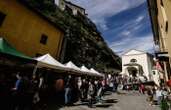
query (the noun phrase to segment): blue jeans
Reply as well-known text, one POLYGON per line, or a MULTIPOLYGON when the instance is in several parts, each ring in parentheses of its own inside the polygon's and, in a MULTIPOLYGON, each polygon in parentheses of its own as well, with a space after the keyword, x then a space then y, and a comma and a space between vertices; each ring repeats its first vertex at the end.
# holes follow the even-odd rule
POLYGON ((116 92, 116 86, 117 85, 113 84, 113 92, 116 92))
POLYGON ((66 88, 65 89, 65 104, 68 104, 69 103, 71 99, 70 88, 68 87, 66 88))

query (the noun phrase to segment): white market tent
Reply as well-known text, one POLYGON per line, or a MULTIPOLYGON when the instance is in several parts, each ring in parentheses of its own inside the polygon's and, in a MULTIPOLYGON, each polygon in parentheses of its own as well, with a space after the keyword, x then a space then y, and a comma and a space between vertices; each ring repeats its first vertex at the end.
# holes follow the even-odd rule
POLYGON ((33 74, 35 74, 37 70, 37 68, 44 68, 42 67, 53 69, 65 71, 70 71, 72 73, 73 71, 74 75, 76 73, 80 75, 84 75, 97 76, 104 76, 92 68, 90 71, 87 67, 83 66, 80 68, 75 65, 72 61, 70 61, 64 65, 59 62, 55 59, 49 54, 45 54, 45 55, 35 58, 36 61, 37 59, 37 64, 35 68, 34 69, 33 74))
POLYGON ((67 70, 67 68, 62 64, 56 60, 49 54, 46 54, 37 58, 34 59, 38 61, 36 66, 36 70, 32 73, 35 73, 38 67, 39 68, 44 67, 52 69, 65 70, 67 70))
POLYGON ((90 71, 91 72, 97 75, 97 76, 101 76, 102 77, 104 75, 100 73, 93 68, 91 68, 90 71))
POLYGON ((90 72, 96 76, 100 76, 98 72, 92 68, 91 67, 90 72))
POLYGON ((91 72, 88 68, 83 65, 82 67, 81 65, 81 71, 87 74, 87 75, 94 76, 95 76, 95 74, 91 72))
POLYGON ((69 61, 69 62, 65 64, 65 67, 74 72, 80 73, 81 76, 82 70, 78 67, 71 61, 69 61))

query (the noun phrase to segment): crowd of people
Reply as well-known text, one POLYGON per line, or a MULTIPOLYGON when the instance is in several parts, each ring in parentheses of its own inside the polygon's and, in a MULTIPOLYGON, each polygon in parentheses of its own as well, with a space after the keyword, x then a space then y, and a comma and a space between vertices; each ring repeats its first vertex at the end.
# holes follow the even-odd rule
POLYGON ((102 78, 98 78, 86 76, 77 76, 65 74, 57 74, 59 75, 52 73, 37 73, 37 75, 27 75, 21 72, 17 72, 13 74, 0 74, 0 94, 1 108, 6 108, 3 110, 41 110, 49 106, 49 104, 70 105, 78 101, 88 101, 90 107, 97 99, 100 100, 104 90, 105 84, 104 79, 102 78))
POLYGON ((109 88, 112 89, 113 92, 115 92, 118 90, 116 89, 125 90, 129 90, 127 91, 132 90, 138 90, 139 86, 140 82, 141 83, 140 79, 139 79, 135 77, 131 77, 119 75, 108 75, 107 79, 106 77, 107 85, 109 85, 109 88))
POLYGON ((170 102, 169 104, 170 98, 169 99, 170 94, 170 88, 167 83, 164 83, 164 81, 161 81, 160 85, 156 85, 155 83, 148 82, 146 79, 145 82, 141 82, 143 81, 139 78, 135 77, 131 77, 125 76, 117 75, 115 76, 111 76, 107 77, 107 84, 112 91, 116 92, 118 90, 128 90, 126 91, 134 90, 138 91, 142 94, 147 95, 147 101, 149 101, 149 105, 159 105, 161 108, 161 110, 169 110, 170 102))
POLYGON ((128 90, 126 91, 135 90, 139 90, 139 92, 143 94, 147 94, 149 103, 151 105, 155 103, 160 105, 163 101, 163 99, 166 99, 169 93, 166 86, 156 87, 158 86, 147 86, 143 84, 140 80, 135 78, 119 75, 108 75, 104 78, 98 78, 87 76, 77 76, 65 74, 53 74, 50 72, 40 72, 35 75, 27 75, 21 72, 17 72, 10 75, 4 74, 0 74, 0 98, 1 108, 6 108, 3 110, 42 110, 43 108, 47 108, 49 104, 62 105, 71 105, 76 102, 84 102, 84 101, 88 102, 88 106, 92 107, 93 103, 100 102, 103 100, 103 96, 106 91, 118 92, 120 90, 128 90))
POLYGON ((76 102, 78 101, 82 102, 86 101, 90 107, 95 103, 97 102, 101 102, 103 96, 105 92, 106 91, 111 90, 109 91, 117 92, 118 88, 124 88, 120 85, 122 85, 126 84, 126 79, 119 75, 111 75, 104 77, 79 76, 73 75, 52 73, 52 72, 39 71, 34 75, 30 73, 31 74, 26 74, 26 72, 20 72, 22 71, 11 74, 0 74, 0 94, 1 108, 5 108, 5 110, 35 110, 43 110, 41 109, 46 108, 50 105, 48 104, 63 105, 71 105, 76 102))
POLYGON ((157 86, 155 85, 153 86, 149 86, 144 89, 145 92, 146 90, 146 95, 148 96, 147 99, 148 102, 149 100, 149 105, 159 105, 161 108, 161 110, 169 110, 169 106, 170 106, 169 102, 170 98, 169 100, 170 93, 170 89, 166 86, 168 85, 157 86))

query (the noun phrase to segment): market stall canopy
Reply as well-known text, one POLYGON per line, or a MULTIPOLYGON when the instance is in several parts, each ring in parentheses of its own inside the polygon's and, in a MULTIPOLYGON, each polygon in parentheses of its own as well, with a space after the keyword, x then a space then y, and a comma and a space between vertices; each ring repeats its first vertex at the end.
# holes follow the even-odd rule
POLYGON ((89 75, 94 76, 94 72, 93 74, 88 68, 83 65, 81 68, 81 71, 89 75))
POLYGON ((81 76, 82 72, 81 69, 75 65, 72 61, 69 61, 69 62, 65 64, 66 68, 70 69, 71 71, 79 73, 81 76))
POLYGON ((0 37, 0 53, 3 54, 7 55, 11 57, 12 56, 17 58, 26 59, 24 60, 36 61, 30 57, 25 55, 22 53, 18 51, 7 42, 4 38, 0 37))
POLYGON ((93 68, 91 68, 90 71, 91 72, 97 75, 98 76, 104 77, 102 76, 104 75, 100 73, 93 68))
POLYGON ((40 67, 44 67, 52 69, 66 70, 68 69, 62 64, 53 58, 50 54, 46 54, 46 55, 41 56, 37 58, 34 58, 38 61, 37 66, 40 67))

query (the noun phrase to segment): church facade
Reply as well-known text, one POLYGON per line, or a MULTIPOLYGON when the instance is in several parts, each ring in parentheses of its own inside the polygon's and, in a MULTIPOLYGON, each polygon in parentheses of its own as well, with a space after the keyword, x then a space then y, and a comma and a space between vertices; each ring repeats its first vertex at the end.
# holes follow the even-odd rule
POLYGON ((147 81, 151 81, 155 78, 152 77, 154 76, 153 73, 153 57, 152 55, 145 52, 133 49, 129 51, 122 55, 122 70, 121 74, 124 75, 131 77, 138 77, 136 78, 144 77, 147 81))

